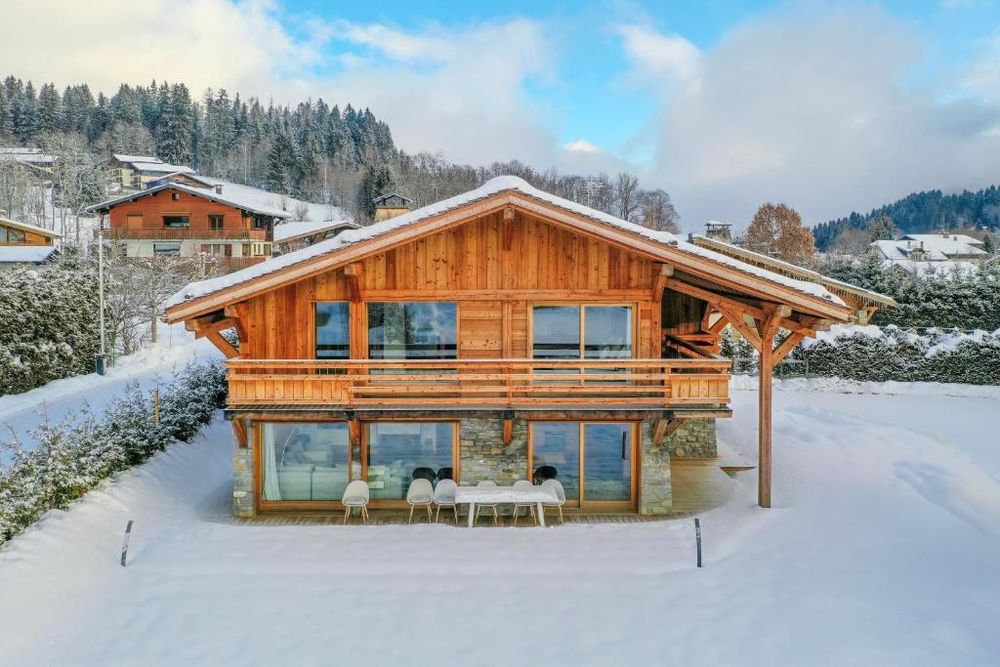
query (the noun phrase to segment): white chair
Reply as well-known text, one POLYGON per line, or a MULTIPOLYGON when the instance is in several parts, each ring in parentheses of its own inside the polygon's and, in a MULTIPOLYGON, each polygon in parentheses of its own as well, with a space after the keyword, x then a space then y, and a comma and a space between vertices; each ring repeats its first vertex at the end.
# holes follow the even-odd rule
POLYGON ((455 482, 451 479, 441 479, 438 483, 434 491, 433 503, 437 506, 436 521, 440 521, 440 513, 442 508, 452 508, 454 512, 456 525, 459 523, 458 507, 456 501, 455 503, 457 486, 455 482))
POLYGON ((426 507, 429 522, 433 520, 431 505, 434 499, 434 490, 430 481, 423 478, 412 479, 407 491, 406 498, 411 507, 409 515, 408 523, 412 522, 414 509, 419 506, 426 507))
POLYGON ((564 523, 562 508, 566 501, 565 490, 559 481, 555 479, 547 479, 541 484, 541 488, 545 489, 554 494, 556 498, 552 500, 543 501, 543 512, 546 507, 554 506, 558 508, 560 523, 564 523))
POLYGON ((360 511, 364 523, 367 523, 368 517, 367 507, 370 497, 370 491, 367 483, 362 480, 354 480, 348 484, 342 497, 342 503, 345 508, 344 524, 347 524, 353 508, 358 507, 360 511))
MULTIPOLYGON (((500 521, 498 509, 498 504, 494 503, 486 504, 481 504, 477 503, 475 509, 475 515, 473 521, 474 525, 477 522, 481 511, 485 507, 493 510, 495 525, 500 525, 500 521)), ((483 480, 478 483, 477 487, 497 488, 496 482, 489 480, 483 480)))
MULTIPOLYGON (((519 514, 520 508, 527 508, 531 517, 536 525, 538 524, 538 519, 536 515, 536 503, 514 503, 513 508, 513 512, 512 525, 516 527, 519 514)), ((515 481, 512 488, 515 490, 525 489, 530 491, 534 489, 534 485, 529 480, 520 480, 515 481)))

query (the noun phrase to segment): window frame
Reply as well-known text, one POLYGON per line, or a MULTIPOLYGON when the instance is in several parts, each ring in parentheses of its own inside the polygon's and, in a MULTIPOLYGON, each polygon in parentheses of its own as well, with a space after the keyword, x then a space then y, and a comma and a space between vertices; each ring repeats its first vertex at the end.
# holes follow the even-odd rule
POLYGON ((164 229, 190 229, 190 214, 162 214, 161 219, 164 229), (180 224, 172 224, 167 222, 168 218, 184 219, 186 223, 180 224))
MULTIPOLYGON (((368 461, 370 457, 370 425, 380 423, 449 423, 452 427, 452 479, 458 485, 461 479, 460 460, 460 420, 446 417, 438 418, 429 417, 417 419, 409 418, 384 418, 360 421, 361 434, 360 459, 360 480, 368 481, 368 461)), ((404 509, 410 507, 405 498, 401 500, 371 500, 369 506, 374 508, 397 509, 404 509)))
POLYGON ((225 227, 225 214, 208 214, 207 219, 208 217, 209 227, 210 231, 223 231, 225 227))
POLYGON ((355 349, 353 349, 351 332, 352 314, 352 302, 342 299, 318 300, 312 301, 312 310, 313 320, 311 330, 311 345, 315 360, 339 360, 328 357, 322 357, 318 356, 318 311, 320 304, 334 303, 345 304, 347 309, 347 328, 348 338, 347 340, 348 352, 346 359, 350 359, 354 358, 355 349))
MULTIPOLYGON (((371 311, 370 306, 374 304, 443 303, 455 304, 455 359, 462 359, 461 350, 462 334, 461 319, 461 300, 445 301, 437 299, 389 298, 384 298, 377 301, 366 301, 362 303, 363 307, 359 315, 362 319, 364 327, 363 343, 364 347, 364 358, 379 360, 387 360, 383 357, 371 357, 371 350, 370 317, 371 311)), ((396 361, 420 360, 419 359, 403 358, 396 361)), ((451 360, 447 358, 431 360, 445 362, 451 360)), ((389 361, 394 361, 390 357, 389 361)))
POLYGON ((579 497, 574 499, 567 498, 565 506, 583 509, 635 509, 638 505, 639 476, 641 468, 639 460, 640 454, 641 422, 630 420, 610 417, 605 419, 592 419, 579 421, 560 419, 533 419, 528 422, 527 445, 527 460, 526 479, 531 480, 535 469, 535 425, 541 423, 575 424, 578 428, 578 477, 579 497), (629 478, 630 498, 626 501, 585 501, 586 485, 586 426, 596 424, 621 424, 630 426, 631 444, 629 478))
POLYGON ((348 426, 348 483, 354 480, 355 445, 351 440, 351 429, 349 421, 342 419, 311 419, 307 421, 291 418, 284 419, 275 417, 252 422, 250 426, 252 433, 252 443, 254 459, 254 476, 255 510, 262 512, 277 510, 339 510, 345 508, 340 499, 332 500, 264 500, 263 427, 267 424, 314 424, 341 423, 348 426))

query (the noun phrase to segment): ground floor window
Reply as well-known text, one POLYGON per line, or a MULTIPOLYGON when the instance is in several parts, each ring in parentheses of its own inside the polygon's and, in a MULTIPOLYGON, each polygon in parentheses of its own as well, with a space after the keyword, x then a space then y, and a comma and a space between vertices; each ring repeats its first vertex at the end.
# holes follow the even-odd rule
POLYGON ((529 473, 536 482, 550 477, 560 481, 566 493, 567 501, 575 505, 590 503, 629 504, 633 502, 634 488, 635 424, 630 422, 533 422, 531 426, 531 443, 529 461, 529 473))
POLYGON ((261 423, 262 443, 263 501, 321 501, 340 500, 349 481, 350 455, 348 428, 345 422, 325 423, 261 423))
POLYGON ((434 484, 441 479, 454 479, 454 465, 456 438, 456 425, 452 422, 374 422, 369 424, 365 446, 365 472, 372 500, 405 500, 409 484, 413 479, 426 478, 434 484))

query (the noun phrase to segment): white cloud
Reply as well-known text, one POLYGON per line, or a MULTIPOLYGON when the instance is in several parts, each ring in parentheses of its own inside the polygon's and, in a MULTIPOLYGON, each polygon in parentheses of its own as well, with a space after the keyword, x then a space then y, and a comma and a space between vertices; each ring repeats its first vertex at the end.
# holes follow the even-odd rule
POLYGON ((689 80, 697 75, 700 62, 700 53, 696 46, 682 36, 674 34, 664 35, 647 26, 641 25, 621 25, 614 30, 621 38, 626 55, 637 69, 640 76, 666 77, 682 80, 689 80))
MULTIPOLYGON (((652 174, 670 190, 688 228, 695 228, 711 217, 746 225, 759 203, 777 200, 796 206, 811 223, 876 206, 919 189, 978 187, 994 182, 1000 166, 1000 137, 990 133, 1000 115, 999 109, 969 99, 943 104, 938 90, 905 84, 921 45, 908 26, 875 9, 824 10, 817 14, 771 14, 733 29, 717 45, 699 54, 695 80, 684 86, 662 86, 662 77, 651 74, 645 81, 651 90, 664 91, 662 112, 656 126, 658 147, 652 174)), ((635 60, 637 67, 648 67, 648 60, 635 60)))
POLYGON ((586 153, 593 154, 600 153, 601 149, 592 143, 583 138, 567 143, 562 146, 563 150, 571 152, 586 153))

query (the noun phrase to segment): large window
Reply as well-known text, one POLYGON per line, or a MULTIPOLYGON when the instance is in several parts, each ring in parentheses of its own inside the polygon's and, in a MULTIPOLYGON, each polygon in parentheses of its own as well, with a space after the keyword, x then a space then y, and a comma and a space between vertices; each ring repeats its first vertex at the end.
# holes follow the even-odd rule
POLYGON ((224 215, 218 214, 213 214, 208 216, 210 230, 217 231, 223 230, 224 226, 224 215))
POLYGON ((457 357, 457 305, 451 302, 386 302, 388 303, 368 303, 369 343, 369 356, 373 359, 453 359, 457 357))
POLYGON ((623 359, 632 357, 632 308, 624 305, 585 305, 579 306, 542 305, 533 307, 532 338, 533 357, 539 359, 623 359))
POLYGON ((632 504, 633 495, 634 443, 635 424, 631 423, 605 422, 582 423, 578 422, 536 422, 531 425, 531 450, 530 473, 536 481, 553 477, 561 483, 566 493, 567 501, 575 505, 590 503, 620 505, 632 504))
POLYGON ((340 501, 349 479, 349 440, 347 423, 262 423, 263 501, 340 501))
POLYGON ((345 302, 317 302, 315 307, 316 359, 350 359, 349 332, 349 304, 345 302))
POLYGON ((165 228, 189 228, 189 217, 185 215, 163 215, 163 223, 165 228))
POLYGON ((441 479, 454 479, 454 447, 455 425, 450 422, 378 422, 369 424, 366 451, 366 472, 372 500, 404 500, 411 481, 418 478, 428 479, 434 485, 441 479))
POLYGON ((26 240, 25 232, 16 229, 4 227, 0 227, 0 243, 17 244, 23 244, 26 240))
POLYGON ((153 249, 154 255, 179 255, 181 251, 181 242, 153 242, 153 249))

